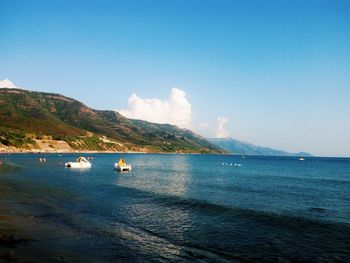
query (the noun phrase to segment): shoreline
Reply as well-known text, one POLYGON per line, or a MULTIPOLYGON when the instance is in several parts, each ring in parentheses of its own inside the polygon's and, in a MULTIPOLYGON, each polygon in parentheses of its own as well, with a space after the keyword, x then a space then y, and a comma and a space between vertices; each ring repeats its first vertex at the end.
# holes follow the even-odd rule
MULTIPOLYGON (((262 157, 279 158, 277 157, 299 158, 299 156, 279 155, 252 155, 246 154, 224 153, 209 153, 187 152, 161 152, 139 151, 91 151, 87 150, 79 151, 81 150, 71 151, 54 151, 56 150, 51 151, 25 150, 26 149, 20 150, 5 150, 0 148, 0 157, 6 154, 10 155, 11 154, 150 154, 173 155, 210 155, 231 156, 262 157)), ((346 157, 342 156, 308 156, 307 159, 322 158, 334 158, 349 159, 350 156, 346 157)))
POLYGON ((26 215, 20 215, 16 208, 1 205, 0 224, 0 262, 37 262, 41 263, 74 262, 80 261, 87 262, 98 262, 98 258, 89 258, 81 252, 65 248, 50 248, 45 245, 45 235, 42 234, 42 230, 45 226, 38 219, 36 215, 31 215, 30 211, 26 211, 26 215))
POLYGON ((240 155, 242 154, 222 153, 208 153, 188 152, 161 152, 139 151, 92 151, 88 150, 78 151, 53 151, 23 150, 4 150, 0 149, 0 154, 103 154, 101 153, 110 154, 174 154, 195 155, 240 155))

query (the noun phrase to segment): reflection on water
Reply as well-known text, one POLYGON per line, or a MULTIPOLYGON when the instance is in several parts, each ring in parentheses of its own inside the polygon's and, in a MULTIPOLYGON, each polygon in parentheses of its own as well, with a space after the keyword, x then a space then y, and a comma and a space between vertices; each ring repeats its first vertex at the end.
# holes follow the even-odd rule
POLYGON ((191 182, 190 164, 186 155, 168 155, 166 159, 160 158, 156 158, 142 159, 143 163, 137 161, 133 164, 134 170, 130 173, 122 173, 116 179, 116 184, 120 186, 129 187, 152 192, 163 193, 171 195, 185 196, 188 190, 188 186, 191 182))
POLYGON ((47 162, 39 164, 37 155, 14 155, 9 157, 9 162, 20 168, 14 171, 0 171, 0 206, 4 212, 0 218, 9 221, 7 214, 18 218, 22 231, 37 240, 29 245, 31 249, 44 251, 48 254, 60 253, 72 261, 85 257, 92 262, 179 261, 227 262, 238 261, 268 262, 285 261, 350 261, 349 251, 350 221, 349 207, 350 163, 348 159, 309 159, 303 162, 289 158, 269 158, 249 157, 243 158, 232 156, 132 154, 95 155, 90 170, 74 170, 64 168, 64 162, 76 159, 75 155, 53 155, 45 155, 47 162), (118 173, 113 170, 113 163, 124 157, 133 167, 132 173, 118 173), (221 164, 241 162, 240 167, 221 164))
MULTIPOLYGON (((172 255, 169 259, 176 259, 181 255, 182 249, 178 246, 171 244, 168 240, 156 235, 155 233, 172 233, 174 239, 183 241, 186 237, 185 232, 191 227, 191 223, 188 210, 168 208, 166 204, 160 209, 151 202, 141 202, 127 206, 132 218, 138 220, 137 225, 142 225, 144 229, 142 231, 128 228, 128 231, 122 231, 123 237, 127 236, 141 243, 142 250, 150 251, 147 253, 153 253, 168 257, 172 255)), ((140 167, 138 163, 133 165, 142 169, 128 174, 121 174, 116 179, 117 186, 127 187, 144 191, 154 192, 167 195, 182 196, 186 195, 191 178, 189 171, 190 164, 185 155, 169 155, 165 163, 163 158, 154 158, 145 161, 144 167, 140 167)), ((117 232, 121 229, 118 228, 117 232)))
POLYGON ((178 155, 170 159, 168 163, 168 169, 173 172, 170 176, 171 178, 167 187, 166 188, 166 192, 173 195, 184 196, 185 196, 188 189, 188 184, 190 184, 191 178, 191 173, 189 173, 189 168, 190 164, 188 161, 188 157, 187 159, 185 155, 178 155))

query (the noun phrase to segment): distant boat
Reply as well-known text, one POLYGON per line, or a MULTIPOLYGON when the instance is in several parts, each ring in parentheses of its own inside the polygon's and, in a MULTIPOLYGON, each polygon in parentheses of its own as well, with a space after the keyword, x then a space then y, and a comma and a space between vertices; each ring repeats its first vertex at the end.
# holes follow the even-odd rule
POLYGON ((91 163, 84 157, 80 157, 76 159, 76 162, 69 162, 65 164, 65 167, 70 168, 89 168, 91 167, 91 163))
POLYGON ((304 161, 305 160, 302 156, 300 159, 299 157, 299 161, 304 161))
POLYGON ((131 165, 127 165, 124 159, 120 159, 119 162, 114 164, 114 169, 121 172, 128 171, 128 172, 131 171, 131 165))

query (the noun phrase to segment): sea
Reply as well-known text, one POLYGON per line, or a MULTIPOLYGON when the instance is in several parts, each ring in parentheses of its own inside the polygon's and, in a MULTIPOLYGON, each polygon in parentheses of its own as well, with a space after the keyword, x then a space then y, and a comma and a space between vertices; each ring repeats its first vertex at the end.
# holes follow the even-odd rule
MULTIPOLYGON (((269 157, 230 155, 148 154, 81 154, 86 157, 92 157, 92 167, 88 169, 75 169, 65 168, 65 162, 74 161, 79 154, 0 154, 3 167, 0 171, 0 219, 5 216, 13 218, 12 227, 18 236, 25 235, 29 241, 19 245, 28 250, 52 256, 55 260, 65 262, 350 262, 350 158, 327 158, 307 157, 302 161, 295 157, 269 157), (113 166, 121 157, 132 166, 132 171, 121 173, 113 170, 113 166), (39 161, 43 156, 47 162, 39 161)), ((6 228, 0 221, 0 231, 6 228)))

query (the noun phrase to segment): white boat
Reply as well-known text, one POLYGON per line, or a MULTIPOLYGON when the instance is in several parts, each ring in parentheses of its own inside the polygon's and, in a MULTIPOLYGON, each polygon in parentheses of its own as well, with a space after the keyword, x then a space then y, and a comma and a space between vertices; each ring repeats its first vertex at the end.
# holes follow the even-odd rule
POLYGON ((128 171, 128 172, 131 171, 131 165, 127 165, 124 159, 120 159, 119 162, 114 164, 114 169, 121 172, 128 171))
POLYGON ((80 157, 76 159, 76 162, 69 162, 65 164, 65 167, 72 168, 89 168, 91 167, 91 163, 84 157, 80 157))
POLYGON ((298 159, 301 161, 303 161, 306 160, 302 157, 298 159))

